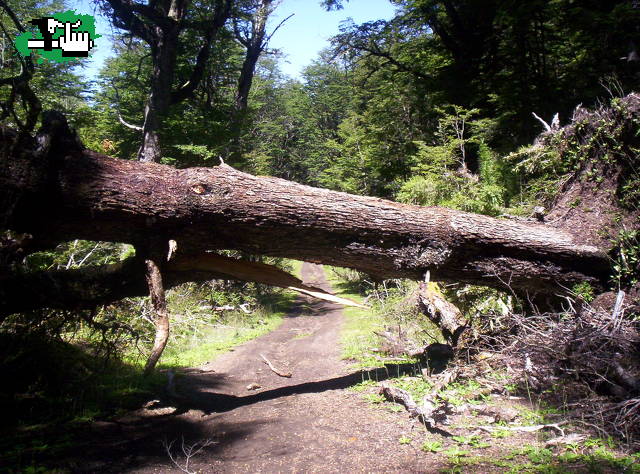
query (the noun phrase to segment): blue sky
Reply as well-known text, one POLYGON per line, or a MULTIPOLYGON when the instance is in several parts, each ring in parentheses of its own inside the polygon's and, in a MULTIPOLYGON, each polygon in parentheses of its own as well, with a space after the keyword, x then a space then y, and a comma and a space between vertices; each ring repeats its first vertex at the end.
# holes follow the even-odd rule
POLYGON ((319 0, 284 0, 275 12, 270 23, 272 29, 283 19, 289 15, 294 14, 275 34, 268 47, 280 49, 286 56, 281 68, 284 73, 293 77, 299 77, 301 70, 315 59, 320 51, 329 46, 329 38, 338 33, 340 23, 348 18, 352 18, 355 23, 361 23, 381 19, 389 19, 393 16, 394 8, 388 0, 352 0, 348 3, 344 2, 344 10, 327 12, 321 7, 319 0))
MULTIPOLYGON (((281 50, 285 55, 285 59, 281 63, 282 72, 297 79, 302 69, 313 61, 321 50, 329 46, 329 38, 338 33, 340 23, 348 18, 352 18, 354 22, 359 23, 380 19, 388 19, 393 16, 394 8, 388 0, 352 0, 344 5, 344 10, 326 12, 320 5, 320 0, 283 0, 272 17, 270 24, 271 30, 283 19, 293 13, 294 15, 279 29, 270 42, 269 47, 281 50)), ((95 15, 96 23, 96 33, 104 35, 96 41, 96 45, 92 51, 89 65, 83 72, 88 76, 94 78, 104 61, 111 53, 110 40, 111 28, 108 20, 95 12, 95 2, 86 0, 70 0, 69 5, 79 13, 95 15)))

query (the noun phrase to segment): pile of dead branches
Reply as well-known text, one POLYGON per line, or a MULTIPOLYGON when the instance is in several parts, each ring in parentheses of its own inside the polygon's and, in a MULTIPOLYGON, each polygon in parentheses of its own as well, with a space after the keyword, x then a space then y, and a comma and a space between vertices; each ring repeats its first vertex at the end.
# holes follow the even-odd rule
POLYGON ((629 441, 640 441, 640 334, 638 322, 625 315, 624 295, 621 291, 614 312, 601 311, 585 304, 578 309, 561 313, 549 313, 526 316, 515 314, 510 317, 507 326, 498 334, 483 336, 477 348, 483 364, 489 364, 496 369, 505 367, 509 375, 526 391, 544 393, 564 409, 597 428, 603 434, 613 434, 629 441))

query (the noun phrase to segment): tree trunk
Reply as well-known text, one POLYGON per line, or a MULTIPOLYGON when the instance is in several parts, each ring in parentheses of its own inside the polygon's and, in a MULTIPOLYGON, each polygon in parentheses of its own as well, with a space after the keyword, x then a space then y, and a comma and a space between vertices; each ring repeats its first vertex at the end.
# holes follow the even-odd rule
POLYGON ((238 82, 238 88, 236 98, 236 111, 241 113, 247 110, 248 104, 248 98, 252 83, 256 65, 262 50, 261 48, 255 48, 253 45, 249 45, 246 54, 241 70, 240 76, 238 82))
POLYGON ((273 10, 272 7, 273 0, 260 0, 257 5, 256 10, 251 20, 251 35, 248 37, 244 37, 236 31, 236 38, 245 46, 246 51, 239 78, 236 97, 236 112, 244 112, 247 108, 249 95, 257 62, 265 47, 268 40, 265 41, 267 21, 273 10))
POLYGON ((151 91, 145 106, 145 113, 142 143, 138 153, 138 160, 146 162, 159 162, 161 154, 159 131, 165 116, 168 113, 172 95, 172 86, 177 52, 179 31, 177 22, 165 28, 155 27, 157 41, 151 47, 153 62, 153 71, 151 79, 151 91))
MULTIPOLYGON (((437 207, 426 208, 309 187, 275 178, 251 176, 224 165, 211 168, 176 169, 153 163, 141 163, 116 159, 95 153, 52 146, 46 159, 37 153, 35 143, 17 153, 10 146, 12 133, 0 134, 0 202, 7 228, 32 234, 50 244, 76 238, 131 243, 141 247, 153 235, 177 241, 179 250, 184 255, 216 249, 229 249, 356 268, 378 278, 401 278, 422 279, 428 270, 433 281, 453 281, 553 294, 578 282, 587 281, 597 286, 605 280, 610 265, 604 250, 594 245, 584 245, 569 232, 546 225, 494 218, 437 207)), ((54 137, 50 143, 62 142, 54 137)))

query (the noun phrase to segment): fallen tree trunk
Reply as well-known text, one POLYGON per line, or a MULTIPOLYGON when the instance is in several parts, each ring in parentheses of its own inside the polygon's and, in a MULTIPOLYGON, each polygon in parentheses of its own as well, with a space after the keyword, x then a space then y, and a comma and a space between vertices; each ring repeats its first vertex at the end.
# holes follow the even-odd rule
MULTIPOLYGON (((604 249, 591 245, 584 245, 568 232, 545 225, 504 220, 442 208, 405 205, 379 199, 313 188, 274 178, 256 177, 223 165, 210 168, 177 169, 157 164, 120 160, 81 149, 73 135, 56 121, 33 141, 16 145, 16 133, 6 129, 0 129, 0 215, 2 227, 32 234, 47 245, 75 238, 130 243, 142 249, 150 235, 159 240, 176 240, 180 254, 199 254, 212 249, 234 249, 256 254, 286 257, 355 268, 378 278, 404 278, 421 279, 428 270, 432 279, 512 288, 526 292, 556 293, 561 286, 570 288, 575 282, 587 281, 597 286, 603 282, 610 268, 604 249)), ((193 260, 185 270, 197 274, 197 266, 193 260)))

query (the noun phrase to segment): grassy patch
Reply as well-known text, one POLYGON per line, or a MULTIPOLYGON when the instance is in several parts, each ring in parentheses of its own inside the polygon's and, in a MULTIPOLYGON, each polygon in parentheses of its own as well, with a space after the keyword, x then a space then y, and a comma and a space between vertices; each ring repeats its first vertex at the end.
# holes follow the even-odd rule
MULTIPOLYGON (((384 328, 384 321, 382 317, 370 309, 351 307, 344 307, 343 312, 345 319, 341 334, 342 354, 343 359, 355 361, 357 366, 362 368, 369 367, 377 367, 384 364, 371 350, 378 345, 378 337, 373 332, 384 328)), ((340 280, 329 268, 325 273, 336 295, 354 300, 359 303, 363 303, 363 297, 354 290, 353 286, 340 280)))
POLYGON ((427 440, 422 443, 421 448, 422 451, 427 452, 434 453, 442 451, 443 447, 443 445, 441 441, 437 440, 433 441, 431 440, 427 440))
POLYGON ((234 312, 221 324, 214 324, 201 330, 196 334, 182 340, 175 339, 170 342, 160 362, 160 367, 186 367, 198 365, 214 360, 217 356, 242 343, 254 339, 275 329, 280 325, 285 314, 291 307, 295 298, 295 294, 288 292, 277 295, 253 313, 248 315, 240 312, 234 312))
POLYGON ((301 279, 302 273, 302 267, 304 263, 303 261, 297 260, 288 260, 289 263, 291 267, 291 269, 290 273, 297 277, 297 278, 301 279))

